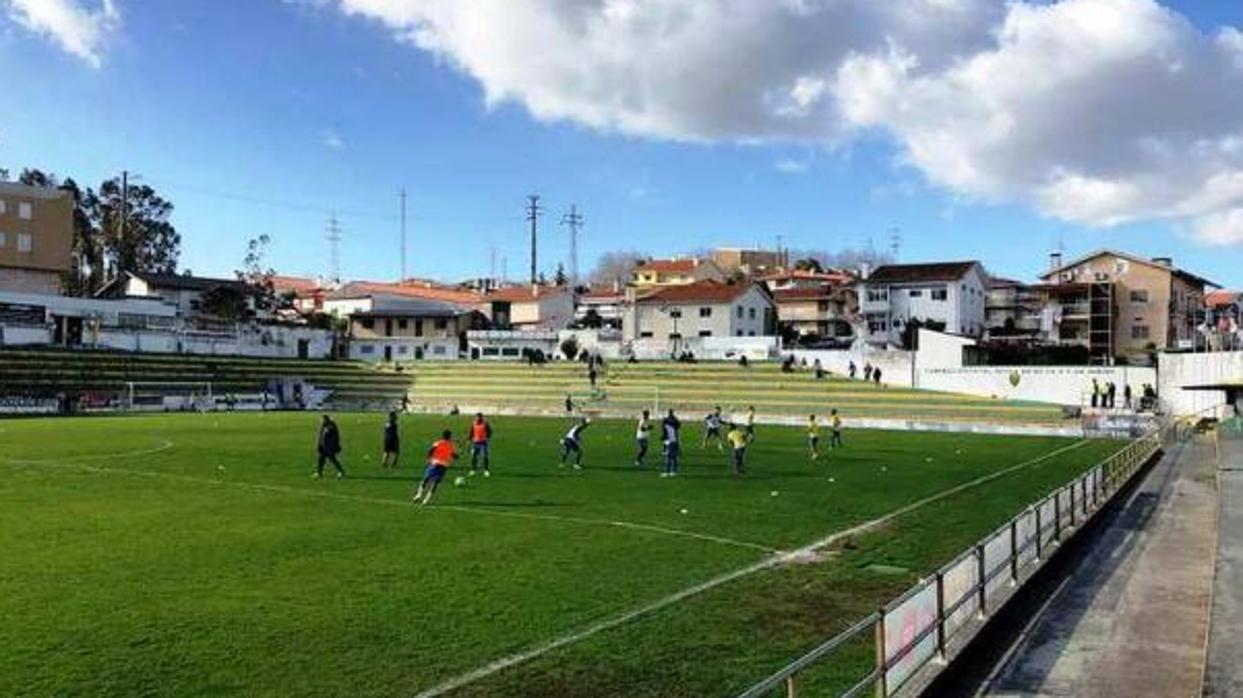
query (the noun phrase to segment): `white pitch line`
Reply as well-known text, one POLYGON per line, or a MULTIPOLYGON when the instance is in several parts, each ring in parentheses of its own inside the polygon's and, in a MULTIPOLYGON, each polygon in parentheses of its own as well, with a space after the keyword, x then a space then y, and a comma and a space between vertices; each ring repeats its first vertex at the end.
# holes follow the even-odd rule
POLYGON ((721 575, 609 618, 597 622, 515 654, 501 658, 417 693, 415 698, 434 698, 562 647, 579 642, 603 631, 614 628, 724 584, 815 552, 848 537, 879 527, 896 518, 932 503, 986 483, 1084 445, 1089 441, 1085 439, 1035 458, 942 491, 897 509, 883 516, 834 533, 793 551, 773 555, 752 564, 721 575))
MULTIPOLYGON (((167 439, 162 439, 161 445, 155 448, 99 454, 89 454, 76 457, 86 459, 109 459, 135 457, 154 454, 169 450, 174 447, 174 443, 167 439)), ((5 458, 6 462, 24 465, 54 465, 67 462, 65 458, 39 459, 19 459, 5 458)))
MULTIPOLYGON (((195 484, 207 484, 228 486, 262 492, 311 496, 346 501, 413 508, 409 501, 327 492, 288 486, 214 479, 180 474, 101 466, 52 460, 31 460, 3 459, 12 464, 70 468, 104 474, 125 475, 164 479, 195 484)), ((610 527, 691 539, 771 553, 778 553, 776 549, 756 543, 696 532, 647 524, 614 520, 603 520, 455 505, 437 505, 416 511, 445 511, 453 513, 465 513, 602 527, 610 527)), ((97 457, 121 457, 154 453, 173 447, 170 441, 158 449, 97 457)))

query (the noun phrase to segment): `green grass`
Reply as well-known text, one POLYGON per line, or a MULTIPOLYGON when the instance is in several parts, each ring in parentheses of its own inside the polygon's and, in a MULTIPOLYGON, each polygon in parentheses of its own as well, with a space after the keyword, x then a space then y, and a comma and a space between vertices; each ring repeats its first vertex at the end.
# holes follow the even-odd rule
MULTIPOLYGON (((587 431, 583 474, 557 469, 556 443, 567 425, 563 420, 495 419, 494 477, 442 489, 435 505, 419 511, 406 505, 426 442, 446 425, 462 432, 466 418, 403 417, 406 462, 395 472, 377 467, 380 416, 341 414, 348 480, 311 481, 316 414, 237 414, 0 421, 0 682, 0 695, 412 695, 479 667, 766 558, 766 549, 790 550, 939 492, 1076 443, 1055 438, 847 430, 847 448, 813 464, 806 458, 801 430, 761 426, 745 480, 730 477, 723 454, 698 449, 699 424, 687 424, 684 476, 670 481, 630 466, 632 424, 601 421, 587 431)), ((731 581, 465 685, 454 696, 724 695, 742 689, 882 603, 1041 495, 1116 449, 1117 442, 1094 441, 912 511, 838 546, 815 564, 779 565, 731 581)), ((865 648, 846 653, 815 675, 823 687, 838 687, 867 667, 865 648)))

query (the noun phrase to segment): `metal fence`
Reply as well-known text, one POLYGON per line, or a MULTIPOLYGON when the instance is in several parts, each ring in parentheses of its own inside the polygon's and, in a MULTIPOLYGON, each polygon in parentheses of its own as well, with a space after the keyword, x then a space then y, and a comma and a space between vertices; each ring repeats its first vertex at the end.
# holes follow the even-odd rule
POLYGON ((834 656, 841 648, 863 642, 870 633, 874 638, 876 660, 873 670, 841 695, 851 697, 871 691, 883 698, 922 684, 921 672, 935 664, 942 666, 959 653, 984 625, 991 613, 998 609, 1047 561, 1050 551, 1074 533, 1100 510, 1164 445, 1177 438, 1180 426, 1171 423, 1136 439, 1104 461, 1031 506, 901 596, 741 694, 740 698, 761 698, 782 689, 788 698, 798 696, 801 676, 834 656))

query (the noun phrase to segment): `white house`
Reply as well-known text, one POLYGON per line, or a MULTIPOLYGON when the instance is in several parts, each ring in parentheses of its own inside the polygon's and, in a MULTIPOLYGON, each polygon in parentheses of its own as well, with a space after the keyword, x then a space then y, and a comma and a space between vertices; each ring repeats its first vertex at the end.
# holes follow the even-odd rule
POLYGON ((984 269, 977 260, 945 263, 883 265, 859 283, 859 301, 861 313, 867 326, 867 340, 876 343, 897 342, 908 323, 917 319, 922 325, 942 325, 945 332, 972 337, 980 337, 984 331, 987 294, 984 269))
POLYGON ((483 297, 485 312, 497 330, 558 330, 567 326, 574 318, 575 311, 574 294, 567 288, 551 286, 525 285, 504 287, 490 292, 483 297))
POLYGON ((713 281, 702 281, 688 284, 659 287, 640 294, 632 290, 632 299, 626 308, 623 332, 626 340, 667 339, 676 347, 683 338, 702 337, 757 337, 775 334, 776 314, 773 299, 762 285, 751 283, 726 284, 713 281))
POLYGON ((200 302, 204 294, 220 288, 232 289, 245 298, 246 305, 252 312, 258 310, 257 299, 263 294, 263 290, 236 279, 222 279, 173 274, 135 273, 126 271, 106 284, 96 293, 96 297, 115 299, 149 299, 158 300, 176 307, 178 315, 186 320, 200 316, 200 302))
POLYGON ((349 357, 356 360, 394 362, 425 360, 457 360, 468 331, 487 327, 487 319, 479 311, 449 303, 376 294, 370 298, 366 308, 349 313, 349 357))

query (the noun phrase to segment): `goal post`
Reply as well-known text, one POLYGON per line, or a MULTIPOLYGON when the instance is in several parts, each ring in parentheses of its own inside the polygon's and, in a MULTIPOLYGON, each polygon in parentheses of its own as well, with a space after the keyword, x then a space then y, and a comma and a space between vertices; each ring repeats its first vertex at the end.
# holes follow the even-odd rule
POLYGON ((123 403, 124 409, 128 411, 212 411, 216 409, 213 385, 210 381, 127 381, 123 403))

